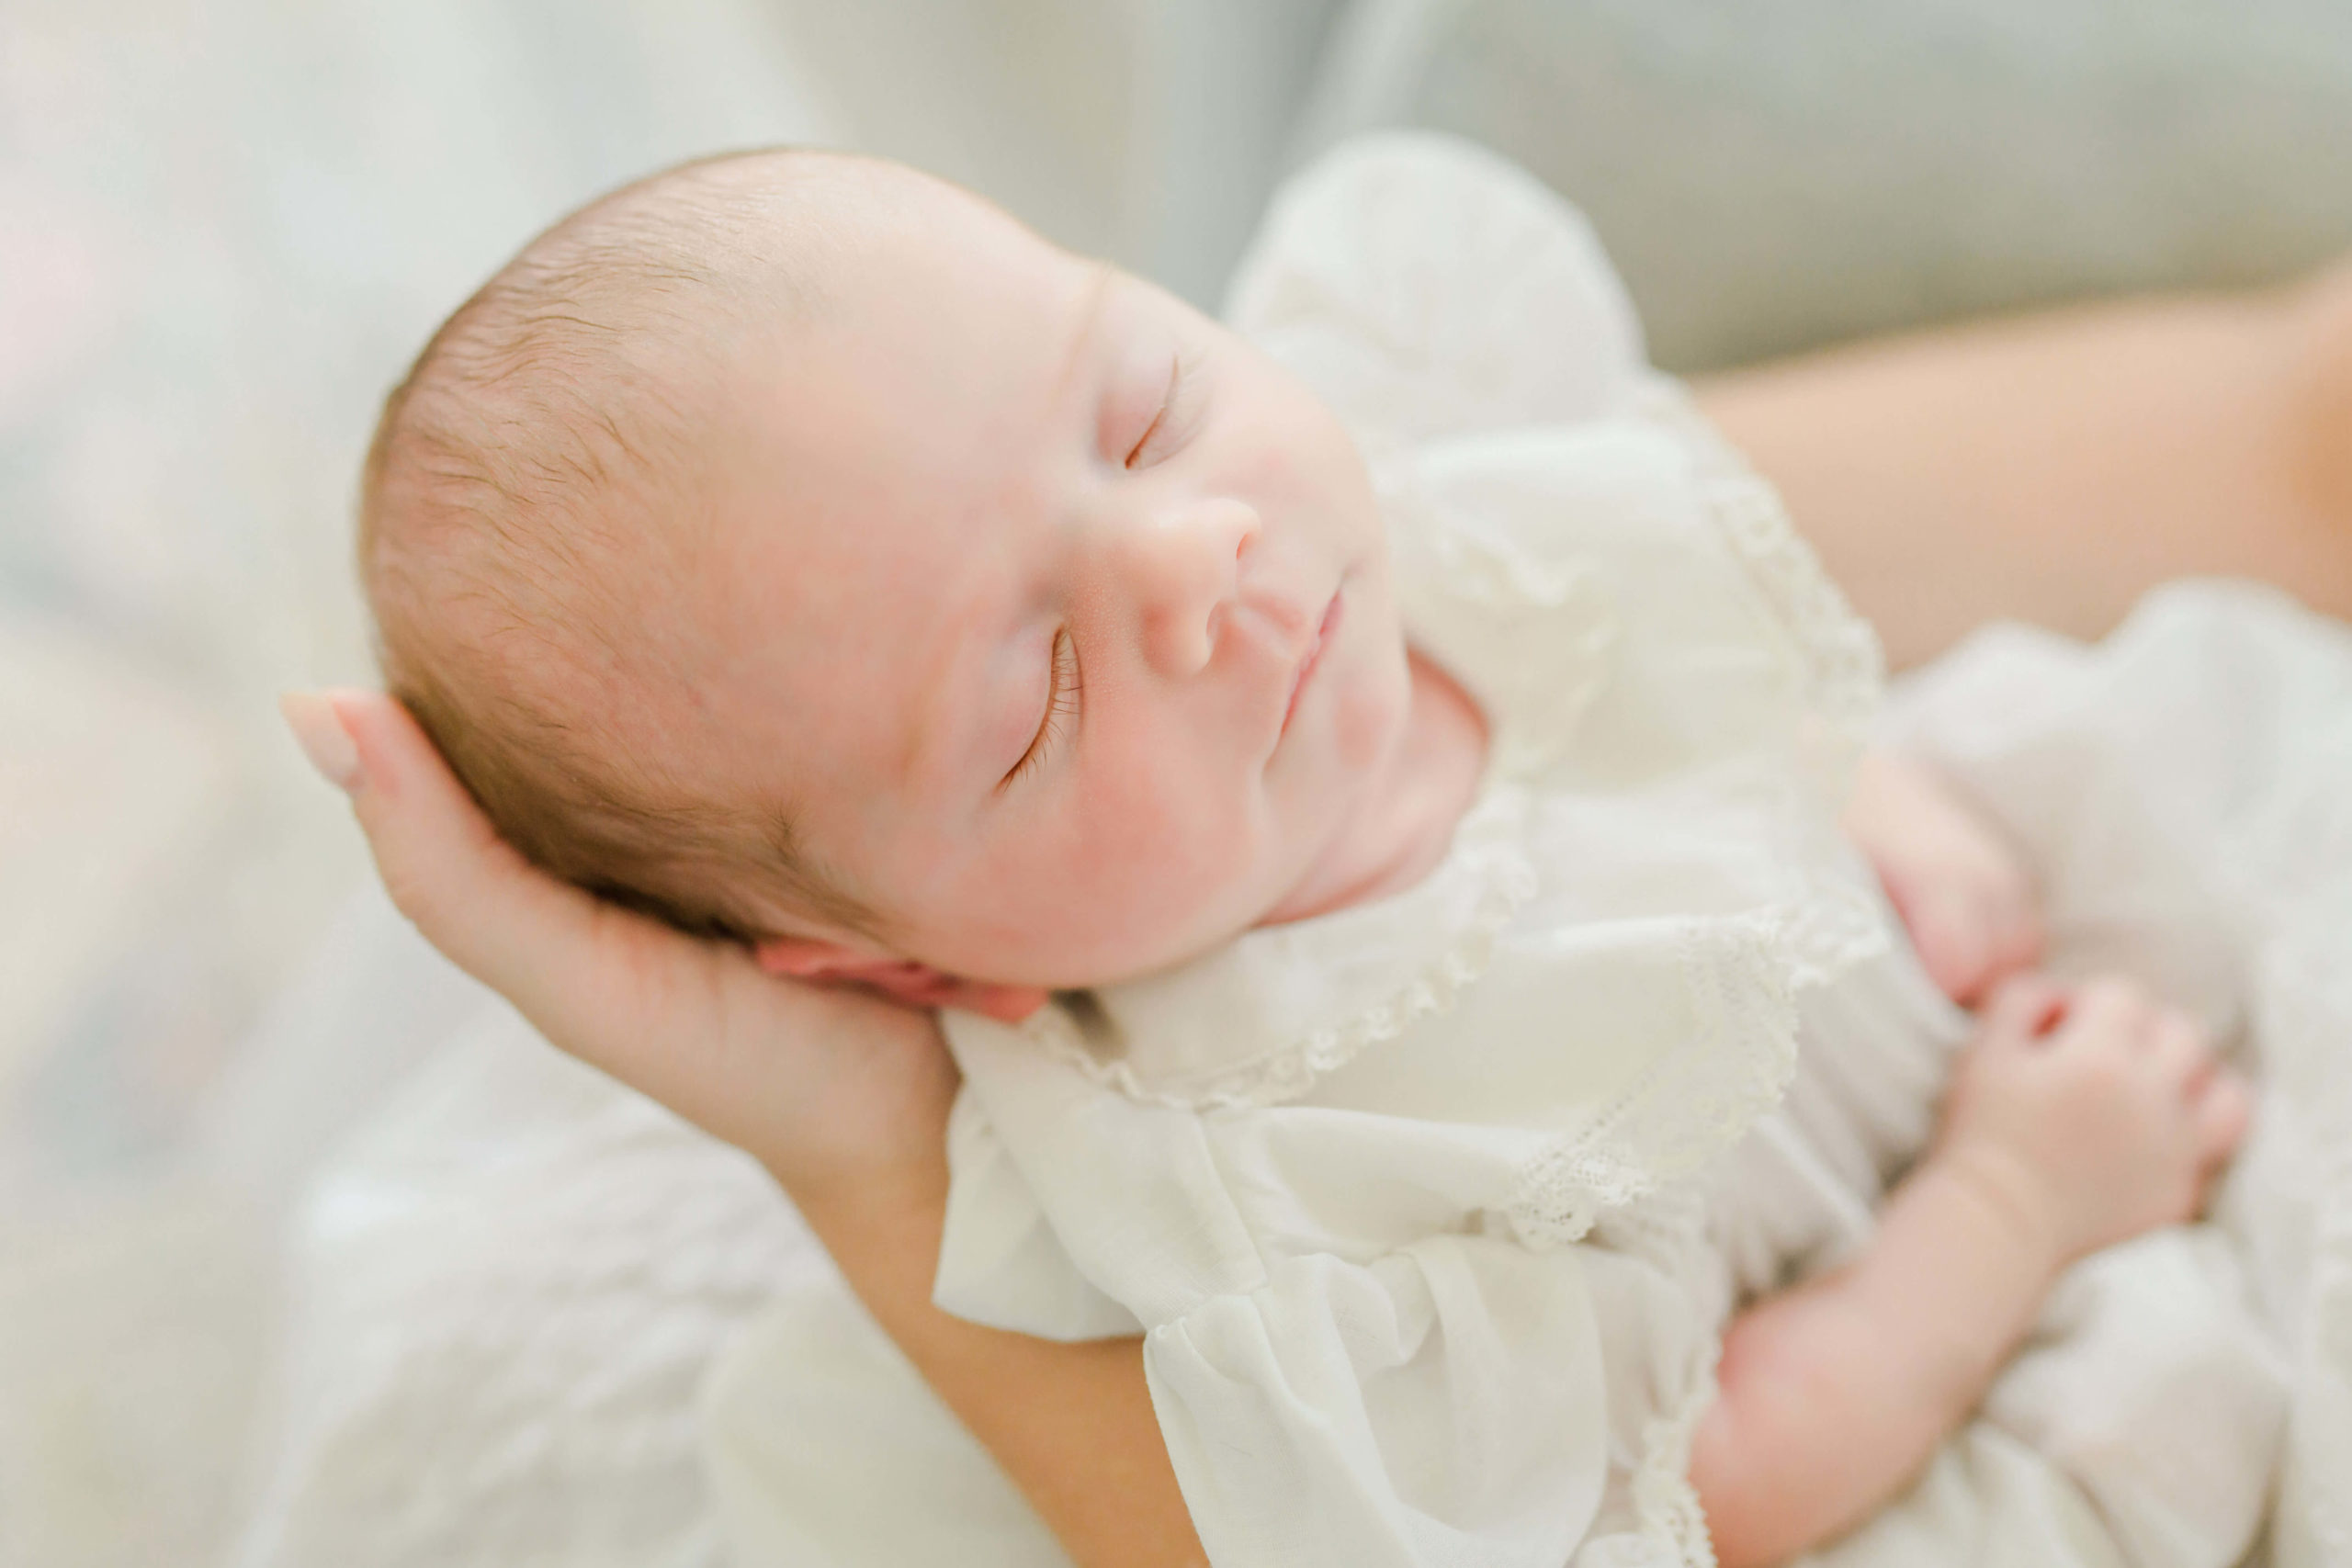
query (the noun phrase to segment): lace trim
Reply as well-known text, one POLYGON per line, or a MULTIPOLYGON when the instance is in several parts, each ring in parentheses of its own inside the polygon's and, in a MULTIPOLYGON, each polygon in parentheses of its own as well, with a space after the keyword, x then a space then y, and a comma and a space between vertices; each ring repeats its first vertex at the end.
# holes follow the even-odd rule
MULTIPOLYGON (((1687 1392, 1669 1412, 1645 1421, 1627 1482, 1634 1515, 1631 1529, 1589 1541, 1575 1559, 1576 1568, 1715 1568, 1716 1561, 1702 1508, 1688 1476, 1690 1450, 1698 1425, 1716 1397, 1720 1335, 1702 1332, 1693 1343, 1687 1392)), ((1697 1190, 1686 1182, 1634 1206, 1611 1213, 1602 1221, 1593 1240, 1618 1252, 1642 1259, 1696 1295, 1705 1293, 1694 1282, 1713 1257, 1704 1235, 1705 1206, 1697 1190)))
POLYGON ((1825 760, 1833 768, 1850 766, 1862 746, 1881 704, 1884 681, 1883 649, 1873 627, 1857 614, 1792 520, 1778 492, 1708 421, 1679 384, 1661 376, 1650 380, 1634 400, 1634 414, 1668 429, 1690 444, 1702 500, 1724 536, 1798 647, 1806 675, 1806 706, 1824 722, 1836 754, 1825 760))
POLYGON ((1524 781, 1550 768, 1573 745, 1585 716, 1612 678, 1614 653, 1624 629, 1589 560, 1555 561, 1524 548, 1519 540, 1456 526, 1418 463, 1408 458, 1374 466, 1374 482, 1385 513, 1392 519, 1392 554, 1399 604, 1419 647, 1477 692, 1489 722, 1490 772, 1497 777, 1524 781), (1463 617, 1445 609, 1468 610, 1476 644, 1464 647, 1463 617))
POLYGON ((1701 1016, 1692 1032, 1619 1093, 1596 1120, 1544 1147, 1522 1165, 1505 1214, 1522 1244, 1541 1249, 1581 1241, 1606 1213, 1620 1211, 1707 1164, 1781 1100, 1794 1074, 1798 1047, 1797 991, 1826 982, 1885 946, 1885 929, 1860 890, 1825 880, 1804 905, 1689 927, 1683 934, 1680 957, 1687 990, 1701 1016))
POLYGON ((1589 1124, 1549 1145, 1524 1164, 1505 1213, 1522 1244, 1543 1249, 1582 1240, 1604 1211, 1620 1209, 1656 1190, 1662 1182, 1694 1169, 1779 1100, 1794 1072, 1797 1017, 1786 918, 1777 910, 1686 929, 1679 955, 1688 992, 1702 1016, 1689 1037, 1649 1066, 1589 1124))
POLYGON ((1410 980, 1368 1009, 1276 1049, 1217 1069, 1187 1083, 1148 1079, 1125 1060, 1102 1056, 1091 1049, 1075 1020, 1060 1005, 1041 1010, 1022 1027, 1027 1037, 1095 1082, 1136 1101, 1183 1110, 1262 1107, 1297 1098, 1366 1048, 1396 1037, 1415 1022, 1450 1008, 1462 989, 1481 976, 1490 961, 1495 938, 1536 890, 1535 874, 1515 844, 1487 845, 1477 852, 1485 886, 1468 919, 1448 946, 1410 980))
POLYGON ((1884 952, 1888 944, 1887 929, 1878 905, 1860 887, 1825 877, 1818 882, 1814 898, 1790 913, 1786 929, 1793 984, 1800 989, 1829 983, 1859 963, 1884 952))
MULTIPOLYGON (((1642 1456, 1630 1479, 1630 1490, 1642 1536, 1686 1568, 1715 1568, 1716 1561, 1701 1502, 1689 1479, 1690 1454, 1698 1424, 1717 1396, 1721 1336, 1713 1332, 1700 1337, 1687 1395, 1672 1412, 1645 1422, 1642 1431, 1642 1456)), ((1690 1281, 1710 1254, 1703 1234, 1705 1205, 1694 1188, 1682 1184, 1635 1209, 1610 1216, 1602 1240, 1618 1250, 1645 1258, 1668 1277, 1690 1281)))
MULTIPOLYGON (((1529 1246, 1558 1246, 1581 1239, 1605 1211, 1622 1209, 1727 1147, 1783 1094, 1796 1065, 1796 989, 1825 983, 1884 946, 1884 928, 1868 897, 1825 869, 1798 904, 1733 921, 1693 927, 1684 934, 1683 970, 1702 1019, 1691 1036, 1622 1092, 1598 1120, 1535 1155, 1522 1168, 1508 1214, 1516 1234, 1529 1246)), ((1693 454, 1705 508, 1795 643, 1804 671, 1806 706, 1826 732, 1813 739, 1825 782, 1841 794, 1882 698, 1884 660, 1876 635, 1852 610, 1789 517, 1777 494, 1710 425, 1677 384, 1660 378, 1645 389, 1635 412, 1685 437, 1693 454)), ((1834 845, 1802 845, 1805 860, 1825 868, 1834 859, 1834 845)))
POLYGON ((1718 1395, 1719 1338, 1707 1338, 1690 1395, 1677 1411, 1644 1424, 1642 1461, 1631 1478, 1631 1490, 1642 1532, 1673 1553, 1673 1560, 1692 1568, 1716 1568, 1716 1559, 1702 1506, 1689 1476, 1690 1455, 1697 1426, 1718 1395))

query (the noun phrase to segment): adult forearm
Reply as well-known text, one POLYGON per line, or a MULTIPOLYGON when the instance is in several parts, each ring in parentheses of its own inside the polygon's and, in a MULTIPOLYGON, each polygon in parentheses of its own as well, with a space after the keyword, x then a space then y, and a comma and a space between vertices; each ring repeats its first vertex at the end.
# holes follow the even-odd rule
POLYGON ((2303 290, 2279 295, 2138 300, 1895 338, 1708 379, 1696 388, 1705 410, 1781 491, 1796 521, 1903 668, 1933 656, 1984 621, 2016 617, 2086 638, 2103 635, 2157 581, 2188 574, 2241 574, 2282 584, 2329 613, 2352 613, 2352 266, 2303 290))
POLYGON ((1149 1402, 1138 1339, 1059 1343, 984 1327, 939 1310, 930 1298, 944 1220, 947 1178, 944 1156, 934 1167, 905 1171, 899 1179, 800 1198, 802 1212, 866 1307, 933 1388, 1020 1488, 1080 1568, 1195 1568, 1205 1562, 1184 1506, 1149 1402))
POLYGON ((1695 1438, 1690 1472, 1724 1568, 1781 1562, 1852 1528, 1898 1492, 1974 1407, 2036 1315, 2054 1271, 2032 1215, 2006 1199, 2001 1171, 1962 1168, 1940 1159, 1922 1167, 1887 1205, 1874 1243, 1860 1259, 1836 1273, 1762 1303, 1736 1319, 1726 1336, 1719 1376, 1721 1394, 1695 1438))

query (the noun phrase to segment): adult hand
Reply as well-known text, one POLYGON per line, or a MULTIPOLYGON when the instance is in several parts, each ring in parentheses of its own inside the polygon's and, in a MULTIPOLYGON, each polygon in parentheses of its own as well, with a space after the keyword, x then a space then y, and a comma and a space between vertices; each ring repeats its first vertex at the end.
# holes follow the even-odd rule
POLYGON ((347 691, 289 694, 281 706, 312 763, 348 792, 392 901, 447 957, 510 1000, 549 1041, 759 1158, 797 1201, 936 1162, 957 1077, 932 1016, 846 990, 819 988, 764 974, 741 946, 692 938, 541 873, 500 838, 407 711, 382 694, 347 691))
POLYGON ((340 692, 288 696, 285 712, 313 763, 349 792, 393 901, 447 956, 509 998, 549 1040, 759 1158, 783 1185, 876 1320, 1053 1528, 1072 1562, 1091 1568, 1199 1568, 1204 1559, 1152 1413, 1137 1339, 1057 1343, 981 1326, 938 1309, 930 1300, 948 1193, 944 1127, 958 1078, 932 1016, 858 993, 820 988, 764 974, 743 948, 690 938, 540 873, 498 837, 405 709, 379 694, 340 692))

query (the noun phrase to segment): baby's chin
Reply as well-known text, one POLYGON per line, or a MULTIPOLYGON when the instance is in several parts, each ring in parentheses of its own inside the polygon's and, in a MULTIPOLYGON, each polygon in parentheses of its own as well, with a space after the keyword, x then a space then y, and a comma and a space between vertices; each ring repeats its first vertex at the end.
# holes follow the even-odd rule
POLYGON ((1120 941, 1107 942, 1101 937, 1102 924, 1079 919, 1072 929, 1057 934, 1065 939, 1027 944, 1025 951, 1006 955, 999 972, 1034 976, 1030 983, 1048 990, 1090 990, 1144 979, 1183 966, 1226 946, 1262 921, 1275 901, 1262 897, 1250 899, 1246 906, 1205 911, 1198 918, 1136 932, 1120 941))

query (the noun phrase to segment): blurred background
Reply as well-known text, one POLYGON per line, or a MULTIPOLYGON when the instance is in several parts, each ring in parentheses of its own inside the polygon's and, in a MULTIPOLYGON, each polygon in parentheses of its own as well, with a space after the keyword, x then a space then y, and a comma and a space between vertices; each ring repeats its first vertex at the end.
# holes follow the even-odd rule
POLYGON ((2258 286, 2352 248, 2352 6, 2328 0, 6 0, 0 6, 0 1565, 51 1568, 237 1561, 284 1303, 283 1233, 322 1161, 484 1000, 418 946, 369 887, 358 835, 280 731, 273 699, 282 688, 369 679, 366 633, 347 560, 354 477, 379 401, 438 320, 536 230, 604 188, 691 153, 780 141, 848 145, 899 156, 978 188, 1061 243, 1114 258, 1211 308, 1275 180, 1322 145, 1368 125, 1431 124, 1502 147, 1588 209, 1628 279, 1663 366, 1693 373, 1922 323, 2131 289, 2258 286))

